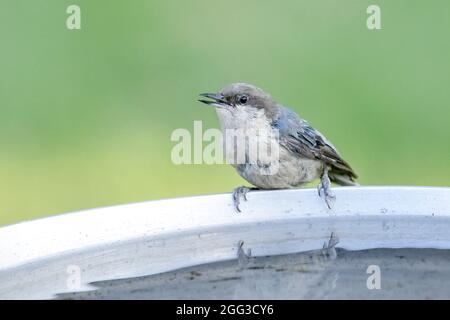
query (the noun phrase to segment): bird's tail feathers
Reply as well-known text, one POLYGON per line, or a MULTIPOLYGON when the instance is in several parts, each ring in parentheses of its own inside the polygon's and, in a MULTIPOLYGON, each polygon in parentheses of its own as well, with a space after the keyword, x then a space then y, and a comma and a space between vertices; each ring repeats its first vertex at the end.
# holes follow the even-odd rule
POLYGON ((329 177, 331 181, 342 186, 359 186, 359 184, 355 181, 349 175, 341 174, 330 172, 329 175, 329 177))

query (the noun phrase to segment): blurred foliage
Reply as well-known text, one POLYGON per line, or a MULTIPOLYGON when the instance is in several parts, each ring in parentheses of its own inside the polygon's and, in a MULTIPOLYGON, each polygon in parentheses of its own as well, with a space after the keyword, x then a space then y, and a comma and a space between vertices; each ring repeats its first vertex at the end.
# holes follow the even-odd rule
POLYGON ((382 13, 382 30, 370 31, 366 28, 366 9, 373 0, 274 1, 248 0, 130 1, 1 0, 0 8, 0 225, 63 212, 136 201, 209 193, 229 192, 233 187, 246 183, 227 165, 194 165, 174 166, 170 160, 170 132, 179 127, 192 128, 194 120, 204 120, 204 128, 219 126, 214 111, 196 102, 198 92, 218 90, 227 83, 239 81, 253 83, 267 90, 279 101, 293 108, 328 137, 358 172, 362 184, 385 185, 448 185, 450 177, 450 88, 450 19, 450 2, 446 0, 424 1, 415 0, 377 1, 382 13), (65 25, 67 5, 79 4, 82 11, 82 31, 69 31, 65 25))

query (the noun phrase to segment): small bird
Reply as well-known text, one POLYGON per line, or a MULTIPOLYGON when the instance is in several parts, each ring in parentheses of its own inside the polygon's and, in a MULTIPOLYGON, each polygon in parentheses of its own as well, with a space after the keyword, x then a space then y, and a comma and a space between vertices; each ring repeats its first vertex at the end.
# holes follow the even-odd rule
MULTIPOLYGON (((348 163, 342 159, 335 147, 317 130, 293 111, 273 100, 269 94, 254 85, 243 83, 233 83, 225 87, 218 93, 203 93, 199 95, 206 98, 199 101, 215 108, 219 119, 222 131, 240 129, 244 131, 257 129, 263 131, 276 130, 278 134, 277 141, 279 153, 276 165, 277 169, 271 174, 266 174, 268 165, 267 163, 254 162, 232 163, 239 175, 257 188, 241 186, 233 190, 233 200, 235 209, 241 213, 239 206, 241 199, 247 200, 246 194, 251 190, 267 189, 265 190, 295 188, 320 178, 318 192, 319 196, 323 198, 330 209, 335 198, 331 190, 331 182, 344 186, 353 186, 358 185, 354 180, 358 177, 348 163)), ((249 159, 249 150, 245 148, 245 159, 249 159)), ((260 135, 259 139, 271 139, 267 136, 260 135)))

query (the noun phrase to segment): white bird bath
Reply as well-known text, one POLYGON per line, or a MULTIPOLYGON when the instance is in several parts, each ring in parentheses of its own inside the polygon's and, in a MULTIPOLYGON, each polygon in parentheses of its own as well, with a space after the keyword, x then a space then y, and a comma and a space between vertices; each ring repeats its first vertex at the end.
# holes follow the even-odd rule
POLYGON ((337 199, 331 211, 313 189, 249 192, 248 201, 241 204, 242 214, 233 210, 230 194, 211 195, 163 200, 88 210, 21 223, 0 228, 0 299, 37 299, 60 298, 95 299, 110 298, 123 299, 194 298, 221 299, 378 298, 450 298, 450 188, 416 187, 347 187, 334 189, 337 199), (253 257, 246 263, 237 264, 238 244, 244 240, 244 250, 250 249, 253 257), (329 241, 331 233, 340 240, 335 248, 321 249, 329 241))

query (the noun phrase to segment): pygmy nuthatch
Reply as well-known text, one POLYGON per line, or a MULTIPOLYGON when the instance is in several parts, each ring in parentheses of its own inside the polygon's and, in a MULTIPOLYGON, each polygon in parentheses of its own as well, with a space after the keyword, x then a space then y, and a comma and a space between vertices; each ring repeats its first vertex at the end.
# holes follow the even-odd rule
POLYGON ((258 87, 243 83, 236 83, 226 86, 220 93, 204 93, 200 95, 209 99, 199 101, 216 108, 222 131, 241 129, 241 132, 252 132, 252 139, 267 139, 263 143, 269 144, 273 142, 274 137, 269 135, 259 135, 255 132, 265 132, 276 131, 278 135, 276 141, 278 148, 278 154, 277 161, 269 164, 259 161, 248 161, 251 157, 252 148, 245 148, 245 162, 232 164, 241 176, 258 188, 239 187, 234 190, 233 195, 234 204, 237 211, 240 212, 239 203, 242 197, 246 200, 246 194, 249 190, 258 189, 283 189, 296 187, 320 178, 318 189, 319 195, 323 197, 328 207, 331 208, 331 203, 335 198, 330 188, 330 181, 345 186, 358 185, 354 180, 357 176, 348 163, 342 159, 334 146, 318 131, 301 118, 293 111, 279 104, 271 98, 271 96, 258 87), (276 170, 270 171, 272 165, 276 165, 276 170))

